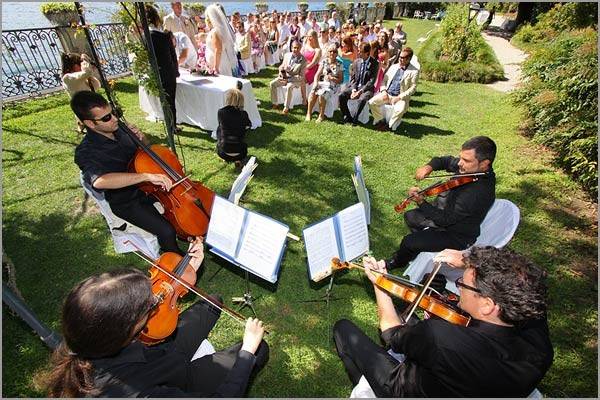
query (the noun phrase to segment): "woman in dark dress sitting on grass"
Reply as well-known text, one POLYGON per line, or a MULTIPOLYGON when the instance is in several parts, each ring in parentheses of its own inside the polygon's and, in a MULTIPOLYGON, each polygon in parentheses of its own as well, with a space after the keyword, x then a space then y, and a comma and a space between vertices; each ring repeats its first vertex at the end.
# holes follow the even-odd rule
POLYGON ((247 113, 243 108, 244 104, 244 97, 242 92, 237 89, 230 89, 226 94, 226 106, 222 108, 218 111, 218 119, 219 125, 217 129, 217 154, 224 160, 228 162, 235 162, 236 168, 241 169, 247 156, 247 145, 245 142, 245 136, 246 130, 252 126, 247 113))

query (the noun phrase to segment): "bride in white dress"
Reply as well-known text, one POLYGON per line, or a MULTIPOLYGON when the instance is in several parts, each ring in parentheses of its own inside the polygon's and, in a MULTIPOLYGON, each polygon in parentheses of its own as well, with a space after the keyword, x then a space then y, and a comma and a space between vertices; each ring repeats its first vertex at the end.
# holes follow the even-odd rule
POLYGON ((225 16, 219 6, 215 4, 210 4, 205 11, 207 25, 210 30, 207 36, 206 57, 208 66, 220 75, 232 76, 236 75, 238 61, 234 48, 235 44, 225 16))

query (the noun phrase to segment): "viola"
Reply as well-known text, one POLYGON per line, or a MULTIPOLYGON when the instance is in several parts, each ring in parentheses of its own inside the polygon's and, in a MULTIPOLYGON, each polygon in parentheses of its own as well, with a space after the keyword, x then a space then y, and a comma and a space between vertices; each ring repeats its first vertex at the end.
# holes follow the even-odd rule
MULTIPOLYGON (((424 294, 418 304, 418 307, 429 313, 441 318, 451 323, 462 326, 467 326, 472 318, 455 306, 442 296, 439 295, 433 294, 424 294)), ((392 295, 406 302, 412 303, 421 295, 420 290, 413 284, 399 277, 392 275, 372 270, 372 272, 378 274, 375 284, 392 295)), ((341 262, 339 258, 332 258, 331 265, 333 271, 345 269, 358 269, 364 271, 364 267, 348 262, 341 262)))
POLYGON ((129 167, 130 172, 141 173, 163 174, 170 178, 173 183, 171 190, 167 192, 160 187, 147 182, 142 183, 138 185, 142 191, 155 197, 162 205, 165 210, 164 216, 172 225, 181 239, 186 240, 205 235, 208 229, 209 220, 215 193, 197 181, 193 181, 184 174, 183 168, 176 155, 169 149, 160 145, 147 146, 123 123, 119 120, 119 125, 132 139, 138 147, 129 167))
POLYGON ((200 289, 194 286, 197 278, 195 269, 189 264, 191 257, 189 253, 184 256, 170 252, 165 253, 157 260, 151 260, 141 254, 136 252, 138 256, 151 263, 152 266, 149 271, 152 290, 155 297, 156 303, 146 325, 139 335, 139 340, 146 345, 154 345, 162 342, 175 331, 181 310, 176 302, 188 293, 192 292, 226 314, 244 325, 245 317, 212 298, 200 289))
MULTIPOLYGON (((460 186, 477 181, 481 175, 486 175, 483 173, 478 173, 476 174, 469 174, 465 176, 456 175, 444 182, 438 182, 419 191, 417 194, 421 196, 434 196, 460 186)), ((402 203, 395 205, 394 210, 399 213, 402 212, 407 208, 414 196, 413 195, 406 198, 402 203)))

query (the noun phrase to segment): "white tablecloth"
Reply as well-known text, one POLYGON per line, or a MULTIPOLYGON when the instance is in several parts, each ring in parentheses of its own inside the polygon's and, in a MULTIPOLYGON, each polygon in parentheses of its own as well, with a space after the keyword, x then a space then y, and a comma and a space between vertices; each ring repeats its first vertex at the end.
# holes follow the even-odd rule
MULTIPOLYGON (((193 75, 185 70, 180 70, 180 76, 177 80, 176 99, 177 123, 184 123, 196 126, 209 131, 215 131, 218 126, 217 111, 225 105, 225 94, 227 90, 236 87, 238 81, 242 82, 242 90, 245 100, 244 107, 252 123, 252 130, 262 126, 262 121, 253 92, 251 81, 244 79, 225 76, 210 77, 193 75)), ((140 108, 148 115, 147 120, 163 120, 163 114, 159 99, 147 93, 143 87, 139 85, 139 94, 140 108)))

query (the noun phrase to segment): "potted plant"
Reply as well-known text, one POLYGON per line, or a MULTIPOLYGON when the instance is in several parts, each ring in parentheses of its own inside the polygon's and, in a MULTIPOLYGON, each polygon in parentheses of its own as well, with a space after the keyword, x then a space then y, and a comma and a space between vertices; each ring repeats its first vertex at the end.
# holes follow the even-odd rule
POLYGON ((335 10, 337 6, 335 2, 327 2, 326 4, 326 8, 330 11, 331 11, 335 10))
POLYGON ((42 13, 49 21, 55 25, 59 26, 70 25, 79 21, 79 17, 74 3, 68 2, 48 2, 41 5, 40 9, 42 13))
POLYGON ((385 7, 385 3, 383 2, 375 2, 374 5, 376 8, 381 8, 385 7))
POLYGON ((199 17, 203 15, 205 10, 205 5, 202 3, 183 3, 185 9, 189 16, 193 18, 197 16, 199 17))
POLYGON ((255 5, 255 7, 258 13, 260 13, 267 12, 268 8, 269 7, 267 2, 256 2, 255 5))
POLYGON ((360 8, 366 9, 368 7, 369 3, 367 2, 360 2, 359 5, 360 8))
POLYGON ((306 2, 299 2, 298 1, 297 6, 299 10, 299 11, 304 12, 309 8, 309 4, 306 2))

